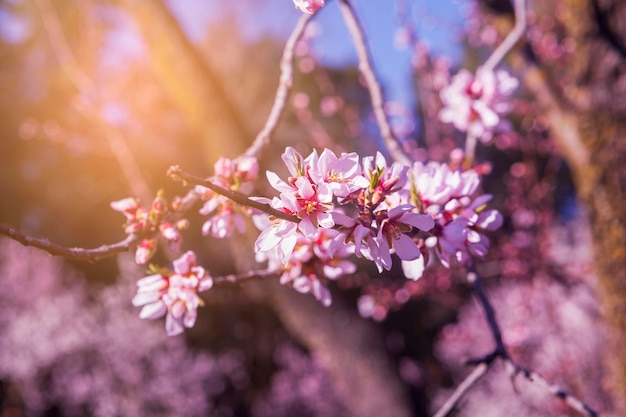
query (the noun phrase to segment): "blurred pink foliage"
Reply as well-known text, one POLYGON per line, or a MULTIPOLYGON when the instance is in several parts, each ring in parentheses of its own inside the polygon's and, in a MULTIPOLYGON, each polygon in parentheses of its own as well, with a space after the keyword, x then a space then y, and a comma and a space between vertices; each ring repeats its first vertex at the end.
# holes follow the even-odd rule
POLYGON ((258 402, 253 410, 253 416, 258 417, 288 417, 292 416, 307 417, 346 417, 351 414, 344 408, 334 393, 329 375, 314 358, 301 351, 293 344, 285 342, 278 346, 275 352, 275 362, 279 368, 273 377, 269 394, 267 398, 258 402))
POLYGON ((230 416, 232 412, 228 405, 216 406, 213 401, 230 386, 242 388, 248 384, 248 377, 242 366, 242 360, 235 350, 217 357, 187 349, 184 339, 167 337, 160 325, 151 325, 136 319, 136 312, 127 301, 132 295, 134 285, 121 279, 119 284, 98 291, 97 302, 91 301, 82 277, 62 262, 34 249, 25 248, 13 241, 0 240, 0 278, 3 290, 0 294, 0 377, 17 386, 29 415, 38 415, 53 406, 60 408, 65 416, 81 416, 86 411, 91 416, 230 416))

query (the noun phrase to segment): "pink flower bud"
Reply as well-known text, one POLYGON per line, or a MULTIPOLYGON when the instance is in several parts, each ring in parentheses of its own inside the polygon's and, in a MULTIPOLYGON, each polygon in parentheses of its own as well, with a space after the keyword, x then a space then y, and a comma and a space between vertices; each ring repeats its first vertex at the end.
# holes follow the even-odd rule
POLYGON ((305 13, 312 14, 324 6, 324 0, 294 0, 294 4, 297 9, 305 13))
POLYGON ((135 262, 138 264, 144 264, 148 262, 156 252, 156 239, 145 239, 137 248, 135 256, 135 262))
POLYGON ((116 211, 123 212, 128 212, 136 210, 139 206, 135 198, 129 197, 121 200, 115 201, 110 203, 111 208, 116 211))

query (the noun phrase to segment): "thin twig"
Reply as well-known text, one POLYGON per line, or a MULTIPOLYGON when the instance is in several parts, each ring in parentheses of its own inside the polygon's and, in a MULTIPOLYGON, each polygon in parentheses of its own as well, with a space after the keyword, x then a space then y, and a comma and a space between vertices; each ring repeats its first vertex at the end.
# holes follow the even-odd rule
POLYGON ((302 37, 308 24, 314 15, 303 14, 288 39, 280 62, 281 74, 273 105, 267 120, 262 130, 259 132, 251 146, 247 149, 244 155, 251 156, 258 156, 263 147, 267 146, 270 142, 271 137, 282 115, 293 84, 294 53, 297 43, 302 37))
POLYGON ((492 71, 504 57, 514 46, 523 34, 526 28, 526 7, 525 0, 515 0, 514 4, 515 10, 515 24, 513 28, 498 47, 493 52, 483 65, 481 67, 487 71, 492 71))
POLYGON ((368 51, 363 30, 349 1, 350 0, 340 0, 339 5, 348 29, 351 34, 358 58, 359 62, 359 69, 366 83, 370 96, 375 117, 380 130, 381 135, 390 154, 394 160, 406 165, 411 165, 411 159, 406 156, 401 147, 398 140, 393 131, 387 116, 384 110, 384 100, 381 86, 375 74, 368 51))
POLYGON ((300 219, 297 216, 286 213, 276 209, 267 204, 257 202, 241 194, 216 185, 210 181, 185 172, 178 166, 172 166, 167 170, 167 175, 174 179, 188 183, 203 186, 210 189, 216 193, 226 197, 243 206, 254 208, 275 217, 296 223, 300 223, 300 219))
POLYGON ((534 371, 519 366, 512 359, 502 340, 502 333, 496 317, 494 309, 476 273, 472 271, 467 274, 467 278, 477 299, 485 314, 490 331, 497 345, 494 351, 481 358, 470 360, 468 364, 477 366, 482 371, 476 371, 477 377, 472 377, 473 372, 463 381, 434 417, 444 417, 451 411, 462 396, 466 392, 476 383, 496 359, 502 359, 505 364, 511 371, 513 376, 520 374, 530 381, 534 382, 543 387, 554 396, 562 400, 572 409, 587 417, 601 417, 598 413, 586 404, 561 388, 550 382, 534 371))
POLYGON ((221 276, 216 277, 212 277, 213 285, 223 285, 239 283, 269 278, 275 278, 279 276, 279 272, 265 269, 265 270, 248 271, 248 272, 237 274, 232 274, 221 276))
POLYGON ((91 249, 79 248, 75 247, 71 248, 62 246, 51 242, 47 239, 35 238, 6 225, 0 223, 0 235, 4 235, 26 246, 31 246, 44 251, 54 256, 59 256, 72 259, 92 262, 124 252, 136 245, 141 239, 146 238, 136 235, 130 235, 122 241, 115 243, 101 246, 91 249))
POLYGON ((434 417, 445 417, 455 406, 458 402, 473 385, 477 383, 487 372, 489 368, 489 364, 483 362, 477 365, 474 369, 457 387, 452 394, 433 416, 434 417))

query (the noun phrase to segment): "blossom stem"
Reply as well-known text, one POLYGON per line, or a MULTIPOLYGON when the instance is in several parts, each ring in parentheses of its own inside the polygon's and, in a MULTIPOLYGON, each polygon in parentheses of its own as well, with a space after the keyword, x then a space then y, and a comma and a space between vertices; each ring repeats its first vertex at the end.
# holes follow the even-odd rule
POLYGON ((457 387, 452 394, 439 409, 434 415, 433 417, 445 417, 454 407, 457 403, 465 394, 471 388, 486 374, 489 369, 489 365, 484 362, 477 365, 474 369, 457 387))
POLYGON ((288 39, 280 62, 281 74, 273 105, 267 120, 261 131, 259 132, 251 146, 245 151, 244 155, 249 156, 258 156, 263 147, 267 146, 284 110, 289 95, 293 84, 294 53, 297 42, 301 39, 309 22, 314 15, 303 14, 288 39))
POLYGON ((269 278, 276 278, 280 276, 280 273, 276 271, 264 269, 265 270, 255 270, 237 274, 230 274, 222 276, 214 277, 212 278, 214 285, 231 284, 236 283, 240 283, 262 279, 269 278))
POLYGON ((411 159, 406 156, 401 147, 398 140, 393 131, 387 116, 384 110, 384 99, 382 89, 374 71, 366 44, 364 32, 357 18, 353 8, 349 0, 340 0, 339 5, 348 29, 352 37, 358 57, 359 63, 359 69, 364 79, 369 92, 375 117, 380 130, 381 135, 390 154, 394 160, 405 165, 411 165, 411 159))
POLYGON ((454 407, 466 392, 486 373, 493 362, 499 358, 504 362, 512 377, 520 374, 530 381, 544 388, 551 394, 564 401, 570 408, 587 417, 600 417, 599 413, 580 400, 549 381, 534 371, 518 366, 511 358, 502 339, 502 333, 492 305, 475 271, 470 271, 466 276, 476 297, 485 313, 489 329, 496 343, 496 348, 490 353, 480 358, 468 361, 467 365, 475 365, 476 367, 460 384, 433 417, 445 417, 454 407))
POLYGON ((167 175, 174 179, 188 183, 203 186, 210 189, 216 193, 228 198, 234 201, 240 205, 257 209, 274 217, 297 223, 301 222, 298 217, 275 209, 269 205, 252 200, 241 194, 216 185, 210 181, 182 171, 180 167, 176 165, 169 167, 167 175))
POLYGON ((514 46, 521 37, 526 28, 526 7, 525 0, 514 0, 515 16, 515 25, 511 31, 494 51, 481 67, 487 71, 492 71, 500 62, 504 57, 514 46))

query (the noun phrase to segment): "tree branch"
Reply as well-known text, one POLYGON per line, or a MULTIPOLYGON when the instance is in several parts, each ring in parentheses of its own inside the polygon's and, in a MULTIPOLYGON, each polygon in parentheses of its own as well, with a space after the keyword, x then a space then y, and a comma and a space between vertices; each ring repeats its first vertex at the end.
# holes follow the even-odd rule
POLYGON ((387 148, 393 159, 406 165, 411 165, 411 160, 406 156, 401 147, 397 138, 393 132, 387 116, 384 110, 384 100, 381 86, 374 72, 373 67, 366 44, 364 32, 349 1, 350 0, 340 0, 339 5, 341 10, 347 27, 352 37, 358 57, 359 63, 359 69, 366 83, 370 96, 375 117, 382 137, 387 148))
POLYGON ((281 74, 273 105, 267 120, 261 131, 259 132, 251 146, 243 153, 248 156, 258 156, 263 147, 267 146, 284 110, 289 95, 293 85, 294 51, 297 43, 302 37, 308 24, 314 15, 303 14, 288 39, 286 43, 280 63, 281 74))
POLYGON ((167 175, 172 178, 178 180, 188 183, 203 186, 210 189, 216 193, 235 201, 237 204, 257 209, 272 216, 299 224, 300 219, 296 216, 285 213, 274 208, 267 204, 257 202, 241 194, 216 185, 210 181, 185 172, 178 166, 172 166, 167 170, 167 175))
POLYGON ((6 225, 0 223, 0 235, 4 235, 19 242, 25 246, 31 246, 42 250, 54 256, 59 256, 72 259, 92 262, 124 252, 136 245, 141 240, 147 237, 132 234, 122 241, 107 245, 103 245, 92 249, 88 249, 75 247, 71 248, 62 246, 51 242, 47 239, 44 239, 32 237, 6 225))
POLYGON ((478 301, 485 313, 489 329, 496 344, 494 351, 481 358, 468 361, 468 364, 477 366, 473 372, 459 385, 452 395, 435 415, 434 417, 445 417, 448 413, 460 399, 485 373, 494 360, 500 358, 511 371, 512 376, 520 374, 530 381, 534 382, 543 387, 554 396, 562 400, 572 409, 587 417, 601 417, 598 413, 586 404, 561 388, 550 382, 534 371, 519 366, 512 359, 502 340, 502 333, 492 305, 476 273, 472 271, 467 274, 467 278, 478 301))
POLYGON ((477 365, 471 373, 460 383, 452 394, 434 415, 433 417, 445 417, 455 406, 458 402, 473 385, 477 383, 487 372, 489 369, 489 364, 484 362, 477 365))
POLYGON ((502 42, 493 52, 487 60, 481 67, 488 71, 492 71, 504 57, 514 46, 523 34, 526 28, 526 9, 525 0, 515 0, 514 4, 515 6, 515 25, 502 42))

